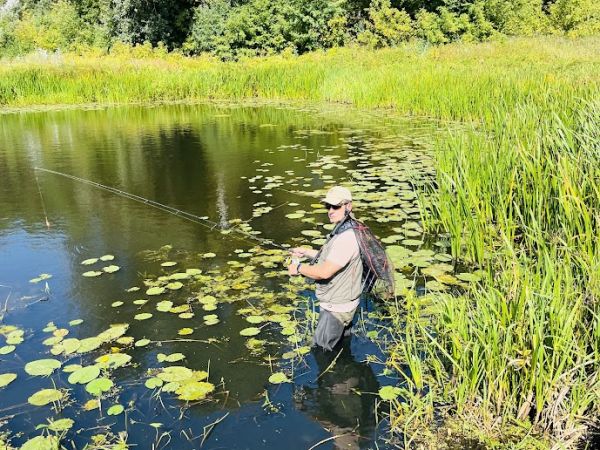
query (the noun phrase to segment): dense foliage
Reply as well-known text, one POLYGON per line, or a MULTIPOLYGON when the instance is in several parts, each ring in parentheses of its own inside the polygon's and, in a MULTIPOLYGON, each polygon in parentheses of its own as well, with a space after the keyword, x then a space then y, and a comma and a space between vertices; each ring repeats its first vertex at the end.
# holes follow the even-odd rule
POLYGON ((210 53, 224 59, 280 53, 300 54, 309 51, 353 44, 375 47, 393 46, 415 39, 432 44, 441 44, 456 41, 478 41, 501 35, 561 34, 576 36, 600 33, 600 2, 593 0, 281 0, 0 0, 0 56, 13 56, 25 54, 38 49, 49 51, 77 51, 95 49, 107 53, 118 43, 133 45, 148 44, 189 54, 210 53))

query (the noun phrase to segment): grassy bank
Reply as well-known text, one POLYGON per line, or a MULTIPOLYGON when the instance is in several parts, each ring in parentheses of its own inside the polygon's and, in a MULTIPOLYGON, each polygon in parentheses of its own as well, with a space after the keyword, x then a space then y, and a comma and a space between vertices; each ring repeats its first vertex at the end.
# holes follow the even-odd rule
POLYGON ((415 439, 430 439, 426 431, 434 421, 434 404, 447 404, 445 411, 491 443, 523 446, 560 444, 571 448, 600 413, 600 146, 600 38, 584 40, 534 39, 434 48, 409 47, 372 52, 356 49, 342 49, 294 58, 275 57, 230 63, 165 55, 134 58, 127 52, 107 57, 57 57, 6 62, 0 69, 0 103, 4 108, 44 104, 114 103, 213 98, 241 99, 250 97, 343 102, 366 108, 393 107, 400 112, 476 123, 472 129, 446 137, 437 144, 437 181, 430 208, 423 210, 428 229, 451 232, 454 256, 486 269, 488 275, 477 287, 459 296, 441 295, 405 298, 396 317, 399 324, 409 318, 389 363, 401 370, 410 366, 409 387, 403 393, 409 403, 393 402, 393 425, 415 439))

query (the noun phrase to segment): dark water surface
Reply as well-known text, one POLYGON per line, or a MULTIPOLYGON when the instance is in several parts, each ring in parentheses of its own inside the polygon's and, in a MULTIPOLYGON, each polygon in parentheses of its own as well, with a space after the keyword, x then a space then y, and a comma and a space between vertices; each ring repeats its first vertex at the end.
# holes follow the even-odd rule
MULTIPOLYGON (((95 435, 104 434, 114 440, 119 432, 127 432, 127 443, 142 448, 267 448, 306 449, 326 439, 318 448, 385 448, 393 445, 387 442, 385 414, 375 417, 377 390, 398 380, 383 375, 385 354, 364 335, 380 325, 373 313, 337 356, 312 351, 299 360, 280 360, 291 346, 280 330, 267 324, 258 337, 270 341, 264 351, 251 353, 239 331, 250 326, 237 311, 257 302, 250 290, 280 294, 289 280, 283 272, 264 279, 260 271, 251 288, 213 293, 218 298, 235 295, 235 301, 219 302, 215 311, 203 311, 194 299, 199 292, 209 295, 213 285, 192 282, 145 305, 133 304, 134 299, 149 299, 143 281, 191 267, 217 278, 236 261, 249 266, 246 253, 257 244, 237 233, 223 235, 217 230, 240 218, 274 242, 295 245, 315 239, 301 234, 302 229, 321 229, 325 214, 310 214, 314 222, 285 218, 297 210, 313 211, 318 199, 286 191, 315 192, 340 181, 352 185, 349 173, 367 166, 367 159, 392 147, 419 153, 435 131, 432 124, 338 110, 299 109, 286 106, 174 105, 0 115, 0 308, 2 323, 24 329, 24 339, 11 354, 0 355, 0 373, 16 373, 18 379, 0 390, 0 432, 7 432, 15 446, 43 432, 35 428, 49 419, 71 418, 76 422, 61 440, 67 448, 83 448, 95 435), (85 412, 83 405, 93 397, 80 385, 70 385, 60 368, 48 377, 30 376, 22 369, 28 361, 54 357, 64 364, 91 364, 97 356, 120 349, 133 357, 132 362, 109 373, 116 387, 101 399, 102 408, 85 412), (210 372, 209 379, 217 388, 205 401, 186 403, 173 395, 144 387, 149 369, 170 365, 157 362, 156 354, 184 353, 186 360, 172 364, 210 372), (69 330, 69 338, 93 337, 115 323, 130 323, 126 336, 154 341, 145 347, 111 343, 89 353, 52 356, 43 341, 53 334, 42 330, 50 323, 69 330), (40 194, 33 167, 43 167, 102 183, 206 218, 220 225, 214 230, 84 184, 38 171, 40 194), (37 390, 54 387, 69 390, 69 399, 56 406, 31 406, 26 401, 37 390), (192 298, 195 317, 187 319, 155 310, 156 302, 167 299, 181 305, 192 298), (116 263, 121 270, 94 278, 82 277, 83 272, 116 263), (267 378, 284 367, 294 383, 270 384, 267 378), (114 261, 83 267, 82 260, 107 254, 115 255, 114 261), (105 411, 116 402, 126 407, 126 413, 109 417, 105 411), (202 315, 218 314, 219 324, 204 326, 202 315), (132 318, 141 311, 154 313, 150 320, 138 321, 132 318), (256 209, 266 205, 274 209, 253 219, 256 209), (35 283, 28 281, 46 273, 52 278, 35 283), (193 335, 177 335, 182 327, 193 328, 193 335), (179 263, 173 268, 160 267, 165 260, 179 263), (81 325, 69 326, 73 319, 83 319, 81 325), (124 301, 123 307, 111 307, 114 301, 124 301), (46 228, 44 207, 51 227, 46 228), (139 292, 125 291, 137 285, 139 292)), ((384 221, 373 224, 383 236, 392 225, 384 221)), ((303 303, 310 306, 311 289, 302 292, 303 303)), ((377 308, 365 302, 362 318, 377 308)), ((375 168, 386 165, 385 159, 375 158, 375 168)), ((356 204, 366 212, 368 200, 356 204)), ((369 174, 376 185, 378 170, 369 174)), ((280 262, 271 272, 284 270, 280 262)))

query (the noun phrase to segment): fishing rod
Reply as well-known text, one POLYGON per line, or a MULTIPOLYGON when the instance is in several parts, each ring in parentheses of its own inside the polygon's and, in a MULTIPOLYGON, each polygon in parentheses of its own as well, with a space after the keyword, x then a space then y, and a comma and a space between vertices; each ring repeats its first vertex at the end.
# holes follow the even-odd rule
MULTIPOLYGON (((182 210, 119 189, 96 182, 72 175, 44 168, 34 167, 34 170, 56 175, 98 188, 122 197, 144 204, 203 226, 211 230, 220 228, 218 223, 182 210)), ((249 239, 255 241, 264 246, 270 246, 287 251, 289 251, 289 249, 268 239, 257 237, 236 227, 229 229, 230 232, 238 233, 244 237, 238 236, 238 239, 247 240, 249 239)))

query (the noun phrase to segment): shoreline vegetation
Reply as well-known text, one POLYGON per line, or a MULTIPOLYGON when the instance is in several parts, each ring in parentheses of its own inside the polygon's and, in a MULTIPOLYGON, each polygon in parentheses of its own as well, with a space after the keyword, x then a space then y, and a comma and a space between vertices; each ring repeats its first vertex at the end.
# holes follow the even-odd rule
POLYGON ((600 418, 600 122, 600 38, 504 38, 486 43, 458 43, 440 47, 411 43, 388 49, 338 48, 295 56, 286 54, 228 62, 209 57, 191 58, 146 46, 114 46, 111 55, 79 54, 36 54, 4 61, 0 69, 0 109, 26 108, 31 105, 65 105, 218 99, 338 102, 365 109, 392 108, 400 114, 419 115, 465 122, 460 131, 448 131, 434 146, 437 174, 434 186, 421 196, 423 219, 429 232, 450 232, 453 257, 483 269, 483 280, 459 296, 442 293, 402 297, 390 308, 399 333, 387 365, 405 374, 407 366, 412 374, 403 381, 399 400, 391 400, 390 417, 394 430, 403 435, 407 444, 448 441, 451 435, 467 434, 494 448, 575 448, 600 418), (447 436, 436 431, 440 411, 448 420, 447 436))

